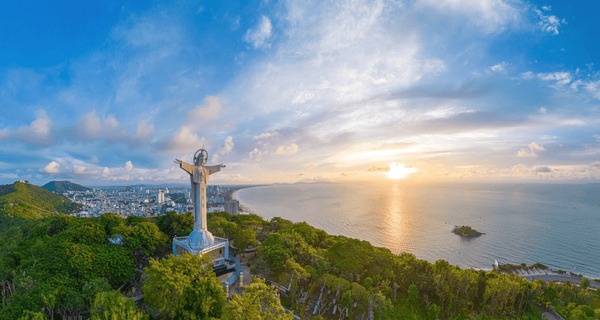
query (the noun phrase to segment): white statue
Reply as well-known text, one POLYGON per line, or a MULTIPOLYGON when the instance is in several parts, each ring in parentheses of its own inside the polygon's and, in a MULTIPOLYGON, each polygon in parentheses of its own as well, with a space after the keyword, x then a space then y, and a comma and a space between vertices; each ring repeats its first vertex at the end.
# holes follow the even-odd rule
POLYGON ((202 148, 197 151, 194 156, 194 163, 193 165, 179 159, 175 159, 175 163, 179 164, 181 169, 187 172, 190 176, 192 192, 194 212, 194 228, 192 232, 188 237, 188 245, 195 250, 200 250, 214 244, 214 237, 207 229, 207 212, 206 189, 208 181, 208 176, 219 171, 226 166, 222 164, 210 166, 205 166, 208 158, 208 154, 206 150, 202 148))

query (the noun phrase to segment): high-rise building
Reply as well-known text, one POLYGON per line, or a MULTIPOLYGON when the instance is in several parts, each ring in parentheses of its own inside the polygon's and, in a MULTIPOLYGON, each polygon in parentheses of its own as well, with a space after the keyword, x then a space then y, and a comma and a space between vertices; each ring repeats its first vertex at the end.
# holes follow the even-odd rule
POLYGON ((238 214, 239 210, 239 201, 234 199, 230 200, 225 201, 224 206, 224 210, 229 213, 232 214, 238 214))
POLYGON ((159 190, 158 192, 157 201, 158 204, 163 204, 165 200, 164 192, 163 190, 159 190))

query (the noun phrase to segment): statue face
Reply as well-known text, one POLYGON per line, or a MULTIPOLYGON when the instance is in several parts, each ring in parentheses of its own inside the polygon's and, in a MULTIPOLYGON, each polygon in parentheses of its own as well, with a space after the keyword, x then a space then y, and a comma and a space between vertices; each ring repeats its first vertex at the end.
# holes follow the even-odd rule
POLYGON ((197 156, 199 157, 196 157, 195 161, 195 165, 196 165, 200 166, 204 164, 205 160, 204 159, 204 155, 205 154, 201 153, 197 156))
POLYGON ((194 164, 197 166, 203 166, 206 162, 208 160, 207 158, 207 154, 206 150, 202 149, 200 149, 200 151, 199 149, 195 155, 194 162, 194 164))

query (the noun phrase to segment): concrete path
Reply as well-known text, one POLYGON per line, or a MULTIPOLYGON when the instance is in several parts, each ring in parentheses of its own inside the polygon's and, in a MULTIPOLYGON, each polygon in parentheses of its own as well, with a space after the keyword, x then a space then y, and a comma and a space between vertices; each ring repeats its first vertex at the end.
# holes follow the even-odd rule
MULTIPOLYGON (((569 281, 574 284, 579 284, 583 278, 573 276, 565 274, 540 274, 536 275, 525 275, 524 277, 528 280, 532 281, 536 280, 541 279, 548 282, 549 281, 562 282, 569 281)), ((600 282, 595 281, 590 279, 590 288, 596 289, 600 288, 600 282)))

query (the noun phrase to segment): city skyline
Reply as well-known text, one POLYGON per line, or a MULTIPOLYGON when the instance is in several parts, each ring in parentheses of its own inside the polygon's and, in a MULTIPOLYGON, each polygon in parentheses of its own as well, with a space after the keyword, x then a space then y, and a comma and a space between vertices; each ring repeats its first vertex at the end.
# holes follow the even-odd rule
POLYGON ((595 14, 598 4, 581 2, 489 0, 419 1, 274 1, 234 1, 210 3, 201 1, 92 3, 62 1, 51 4, 9 3, 0 13, 0 111, 0 185, 23 179, 39 185, 52 180, 69 180, 85 185, 107 185, 181 183, 188 180, 172 159, 190 160, 197 149, 204 147, 209 151, 209 165, 223 163, 228 166, 210 181, 215 184, 406 179, 410 181, 600 181, 600 76, 598 69, 600 50, 594 32, 600 29, 595 14))

